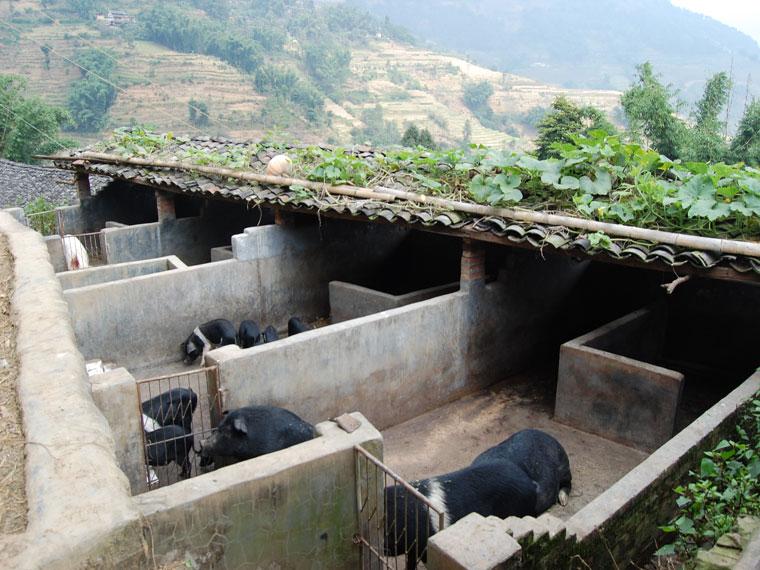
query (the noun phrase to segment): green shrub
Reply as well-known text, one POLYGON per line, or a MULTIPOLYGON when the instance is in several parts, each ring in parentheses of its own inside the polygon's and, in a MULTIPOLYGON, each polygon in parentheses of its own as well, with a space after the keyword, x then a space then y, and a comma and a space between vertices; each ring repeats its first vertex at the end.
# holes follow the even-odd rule
POLYGON ((689 472, 689 477, 685 483, 675 488, 677 513, 669 524, 660 528, 665 532, 674 536, 674 541, 658 550, 657 555, 677 554, 690 566, 690 560, 699 548, 712 546, 719 537, 733 529, 738 517, 744 515, 760 515, 760 416, 760 393, 757 393, 738 423, 733 439, 724 439, 712 450, 703 454, 698 469, 689 472))

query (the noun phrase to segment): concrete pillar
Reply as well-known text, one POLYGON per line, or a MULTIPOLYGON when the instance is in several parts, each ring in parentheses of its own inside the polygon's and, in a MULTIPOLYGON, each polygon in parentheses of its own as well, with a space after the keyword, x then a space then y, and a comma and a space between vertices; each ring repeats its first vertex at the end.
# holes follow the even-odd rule
POLYGON ((473 285, 482 285, 485 281, 485 249, 480 243, 470 239, 466 238, 463 241, 461 264, 460 283, 462 288, 467 288, 473 285))
POLYGON ((503 520, 492 517, 485 518, 476 513, 472 513, 428 539, 428 550, 426 568, 430 570, 506 570, 520 567, 522 549, 519 543, 507 533, 503 520))
POLYGON ((172 193, 156 190, 155 194, 157 207, 158 219, 159 222, 176 219, 176 214, 174 196, 172 193))
POLYGON ((129 480, 132 494, 138 494, 147 490, 142 433, 142 420, 138 405, 137 388, 134 377, 123 367, 90 376, 93 399, 111 427, 115 444, 117 463, 129 480))
POLYGON ((90 183, 89 174, 85 172, 77 172, 76 179, 77 195, 80 202, 84 202, 88 200, 92 197, 90 183))

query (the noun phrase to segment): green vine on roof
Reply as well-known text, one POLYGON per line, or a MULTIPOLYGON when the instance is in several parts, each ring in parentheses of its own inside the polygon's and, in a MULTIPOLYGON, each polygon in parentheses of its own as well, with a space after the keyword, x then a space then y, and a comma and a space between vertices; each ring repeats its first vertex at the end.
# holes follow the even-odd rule
MULTIPOLYGON (((602 131, 592 131, 586 136, 574 136, 571 143, 556 143, 553 147, 558 157, 541 160, 531 155, 472 146, 466 149, 437 150, 397 148, 365 154, 342 148, 327 150, 317 147, 295 147, 285 150, 293 160, 293 177, 333 184, 347 184, 372 188, 395 187, 446 198, 490 205, 559 212, 602 221, 709 236, 760 239, 760 170, 736 164, 673 161, 652 150, 648 150, 602 131)), ((111 152, 135 156, 170 156, 195 164, 247 169, 253 153, 274 147, 266 143, 244 147, 230 144, 226 150, 210 150, 192 141, 136 129, 121 129, 107 146, 111 152)))

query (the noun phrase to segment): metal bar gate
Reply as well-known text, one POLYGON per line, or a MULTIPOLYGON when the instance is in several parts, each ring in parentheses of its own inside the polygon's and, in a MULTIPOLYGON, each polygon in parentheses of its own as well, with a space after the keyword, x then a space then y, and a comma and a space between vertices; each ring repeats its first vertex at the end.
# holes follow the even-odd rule
POLYGON ((408 570, 416 569, 419 562, 426 560, 428 537, 444 528, 445 516, 443 510, 435 505, 413 486, 359 445, 355 446, 356 463, 357 498, 359 517, 359 531, 354 537, 354 543, 361 547, 361 570, 404 568, 408 570))

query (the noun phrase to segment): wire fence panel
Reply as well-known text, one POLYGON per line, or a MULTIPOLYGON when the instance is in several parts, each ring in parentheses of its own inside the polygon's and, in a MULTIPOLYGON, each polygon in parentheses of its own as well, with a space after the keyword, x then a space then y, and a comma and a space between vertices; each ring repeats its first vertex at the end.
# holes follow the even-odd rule
POLYGON ((200 442, 214 431, 222 416, 222 402, 218 384, 218 367, 206 367, 185 372, 165 375, 137 381, 137 404, 143 427, 143 441, 146 477, 149 489, 160 488, 203 473, 207 470, 199 454, 200 442))
POLYGON ((428 538, 434 533, 444 528, 445 514, 414 487, 360 446, 356 446, 357 497, 359 516, 359 531, 354 537, 354 542, 361 547, 361 570, 386 569, 399 569, 413 570, 426 559, 428 538))
POLYGON ((103 243, 102 234, 98 232, 74 234, 67 234, 62 237, 62 246, 64 258, 68 270, 76 270, 105 264, 106 260, 105 249, 103 243))

